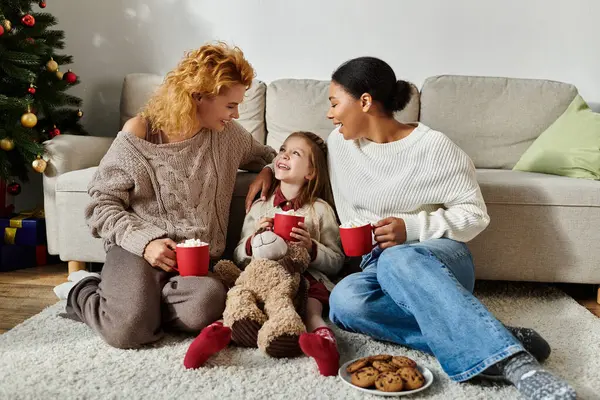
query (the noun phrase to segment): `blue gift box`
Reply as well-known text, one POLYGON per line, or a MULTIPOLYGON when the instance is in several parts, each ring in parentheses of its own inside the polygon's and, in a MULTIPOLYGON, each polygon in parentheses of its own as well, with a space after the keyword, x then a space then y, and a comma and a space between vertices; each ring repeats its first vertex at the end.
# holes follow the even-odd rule
POLYGON ((35 246, 45 244, 47 243, 45 218, 34 216, 28 217, 25 215, 21 214, 8 218, 0 218, 0 232, 2 235, 2 244, 9 244, 29 246, 35 246))
POLYGON ((59 262, 59 257, 48 255, 46 245, 31 246, 17 245, 0 245, 0 272, 5 271, 10 271, 39 266, 49 264, 53 264, 59 262))

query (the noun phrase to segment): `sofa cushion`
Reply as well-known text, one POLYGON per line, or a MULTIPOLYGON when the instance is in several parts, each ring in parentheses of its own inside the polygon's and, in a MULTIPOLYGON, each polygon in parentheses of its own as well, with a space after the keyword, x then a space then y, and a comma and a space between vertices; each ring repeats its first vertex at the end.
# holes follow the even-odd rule
POLYGON ((420 121, 432 128, 446 134, 470 156, 478 168, 512 168, 530 145, 545 130, 565 111, 577 93, 577 89, 569 84, 552 81, 485 77, 451 76, 437 76, 426 79, 421 91, 421 112, 420 121))
MULTIPOLYGON (((120 107, 120 127, 122 127, 126 121, 136 115, 146 103, 156 89, 163 81, 163 77, 159 75, 142 73, 133 73, 126 76, 123 83, 120 107)), ((264 120, 265 100, 266 86, 262 81, 254 80, 251 86, 246 93, 244 102, 240 105, 239 110, 240 117, 237 121, 254 136, 260 143, 264 143, 266 135, 264 120)))
POLYGON ((266 106, 266 93, 267 87, 265 83, 257 80, 254 80, 251 87, 247 90, 244 101, 239 106, 239 119, 237 120, 246 130, 252 134, 254 138, 262 144, 265 144, 266 138, 265 110, 266 106))
MULTIPOLYGON (((268 85, 266 106, 267 144, 274 148, 278 149, 284 141, 292 132, 301 130, 314 132, 325 139, 335 128, 326 117, 330 104, 329 99, 329 81, 323 81, 308 79, 282 79, 274 81, 268 85)), ((413 122, 418 120, 419 112, 419 94, 417 88, 413 86, 413 95, 410 102, 404 110, 396 114, 396 119, 405 122, 413 122)))
POLYGON ((159 75, 143 73, 133 73, 125 76, 122 86, 120 105, 120 129, 125 123, 125 122, 136 115, 146 103, 163 80, 163 77, 159 75))
POLYGON ((592 207, 600 207, 600 182, 536 173, 506 170, 477 169, 477 178, 486 204, 534 205, 551 206, 592 207))
POLYGON ((600 113, 593 112, 580 95, 577 95, 564 113, 546 130, 538 137, 522 156, 514 168, 515 170, 546 173, 577 178, 600 180, 600 113))
POLYGON ((600 207, 556 206, 505 204, 488 204, 488 210, 491 220, 489 227, 468 244, 474 259, 477 279, 523 281, 549 282, 598 283, 600 279, 598 240, 598 226, 600 226, 600 207))

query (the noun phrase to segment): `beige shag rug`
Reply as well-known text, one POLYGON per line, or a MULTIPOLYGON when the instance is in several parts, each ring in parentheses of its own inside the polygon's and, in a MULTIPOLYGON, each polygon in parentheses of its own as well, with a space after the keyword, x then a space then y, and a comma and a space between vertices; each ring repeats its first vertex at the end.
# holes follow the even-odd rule
MULTIPOLYGON (((273 359, 255 350, 229 348, 212 358, 205 367, 197 370, 185 370, 181 362, 193 336, 169 336, 152 346, 141 350, 120 350, 109 347, 85 325, 57 316, 64 308, 64 302, 60 302, 0 336, 0 399, 261 399, 364 399, 370 397, 347 386, 335 377, 325 378, 319 375, 312 360, 305 357, 287 360, 273 359)), ((478 282, 476 294, 491 311, 506 324, 534 327, 549 341, 553 350, 545 364, 548 369, 571 382, 581 399, 600 399, 600 320, 568 296, 554 288, 537 285, 478 282)), ((375 341, 365 336, 336 330, 343 362, 353 358, 380 353, 404 354, 427 366, 434 372, 435 380, 430 389, 409 397, 416 399, 495 399, 504 400, 520 398, 518 392, 511 386, 486 383, 454 383, 447 378, 434 358, 400 346, 375 341)))

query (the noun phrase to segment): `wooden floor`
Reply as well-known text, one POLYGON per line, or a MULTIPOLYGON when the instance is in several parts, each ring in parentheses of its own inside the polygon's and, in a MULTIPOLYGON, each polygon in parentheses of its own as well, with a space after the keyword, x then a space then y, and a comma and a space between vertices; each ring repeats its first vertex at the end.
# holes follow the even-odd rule
POLYGON ((0 335, 27 319, 43 310, 47 306, 55 304, 58 300, 52 289, 57 285, 66 281, 68 268, 66 264, 53 265, 20 270, 9 272, 0 272, 0 335))
MULTIPOLYGON (((54 286, 66 281, 67 273, 67 264, 62 264, 40 267, 8 272, 0 272, 0 334, 9 330, 26 319, 38 313, 48 306, 54 304, 58 301, 52 290, 54 286)), ((596 301, 596 288, 592 285, 556 284, 558 288, 570 295, 596 316, 600 317, 600 306, 596 301)))

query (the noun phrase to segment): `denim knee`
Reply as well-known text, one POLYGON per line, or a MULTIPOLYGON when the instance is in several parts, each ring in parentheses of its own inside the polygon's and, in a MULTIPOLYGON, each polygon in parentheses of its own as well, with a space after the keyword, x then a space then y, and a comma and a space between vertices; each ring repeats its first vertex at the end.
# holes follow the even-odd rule
POLYGON ((352 316, 357 315, 360 311, 359 305, 355 299, 355 282, 354 275, 358 276, 360 274, 354 274, 345 278, 336 285, 330 295, 329 300, 329 319, 335 324, 339 326, 343 325, 353 318, 352 316))
POLYGON ((402 280, 408 280, 413 281, 423 275, 423 270, 419 267, 422 263, 423 257, 426 257, 424 250, 416 247, 403 245, 399 245, 387 249, 380 255, 377 270, 378 281, 383 282, 391 280, 395 281, 402 280))

